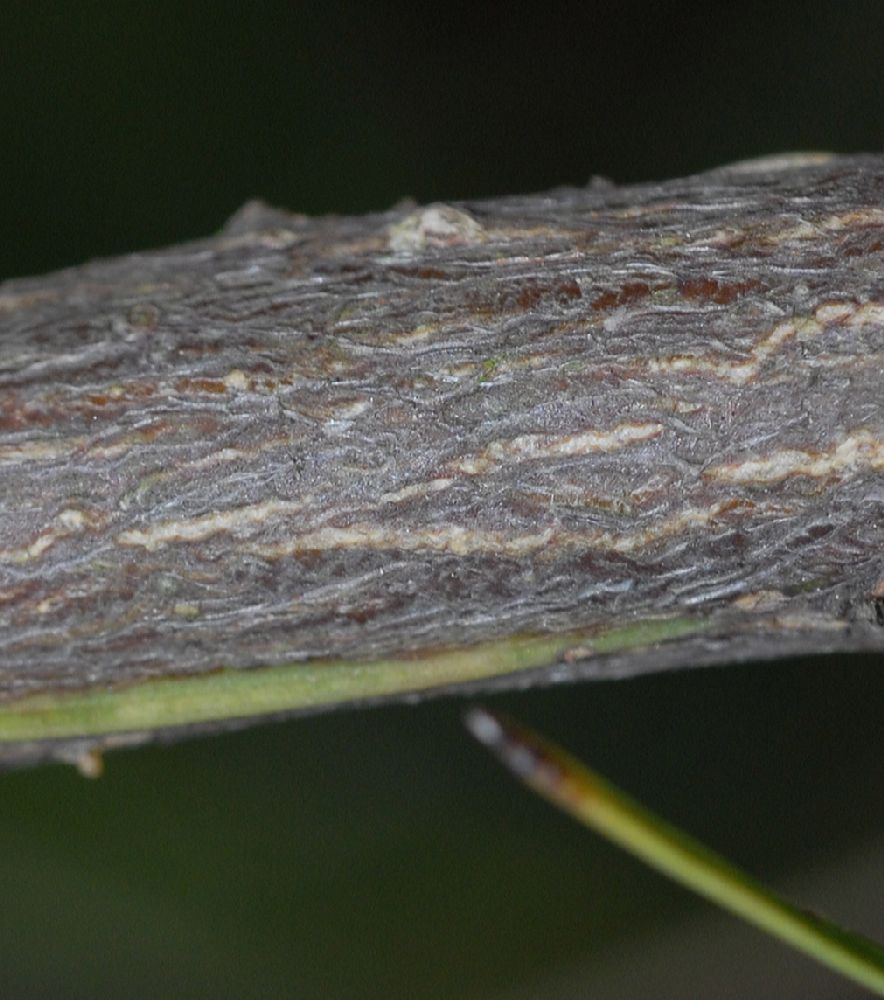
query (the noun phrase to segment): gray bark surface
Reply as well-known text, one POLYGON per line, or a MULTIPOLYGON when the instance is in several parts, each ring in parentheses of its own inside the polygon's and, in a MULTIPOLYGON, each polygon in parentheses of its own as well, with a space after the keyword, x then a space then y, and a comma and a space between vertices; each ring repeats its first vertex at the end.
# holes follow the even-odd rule
POLYGON ((690 178, 623 188, 599 180, 584 189, 392 211, 358 218, 306 218, 250 203, 216 237, 0 285, 0 701, 168 677, 330 658, 362 660, 677 615, 707 618, 705 634, 602 656, 586 647, 542 670, 489 682, 498 685, 601 676, 812 651, 884 650, 884 156, 807 157, 737 165, 690 178))

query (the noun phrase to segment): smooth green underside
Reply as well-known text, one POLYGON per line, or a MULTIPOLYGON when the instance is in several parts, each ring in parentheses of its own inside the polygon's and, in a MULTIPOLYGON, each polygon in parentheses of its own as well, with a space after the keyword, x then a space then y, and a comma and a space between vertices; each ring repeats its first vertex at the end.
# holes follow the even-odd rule
POLYGON ((469 647, 401 658, 373 660, 308 661, 275 667, 250 669, 226 669, 189 677, 152 679, 124 686, 35 694, 0 704, 0 742, 66 738, 155 729, 254 716, 428 690, 461 682, 485 679, 549 665, 575 647, 589 646, 593 656, 650 645, 707 630, 707 620, 676 617, 644 620, 623 627, 527 637, 510 637, 469 647))

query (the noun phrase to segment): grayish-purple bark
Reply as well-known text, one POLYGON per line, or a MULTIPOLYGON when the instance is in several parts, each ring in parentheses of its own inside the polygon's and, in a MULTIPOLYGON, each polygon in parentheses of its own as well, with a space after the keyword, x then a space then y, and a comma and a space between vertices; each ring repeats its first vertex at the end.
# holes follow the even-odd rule
POLYGON ((595 676, 823 649, 884 649, 884 156, 755 162, 680 180, 620 188, 600 181, 584 189, 346 218, 310 219, 250 204, 215 238, 0 285, 0 699, 208 671, 326 658, 371 659, 501 638, 684 615, 709 618, 706 636, 570 662, 526 678, 595 676))

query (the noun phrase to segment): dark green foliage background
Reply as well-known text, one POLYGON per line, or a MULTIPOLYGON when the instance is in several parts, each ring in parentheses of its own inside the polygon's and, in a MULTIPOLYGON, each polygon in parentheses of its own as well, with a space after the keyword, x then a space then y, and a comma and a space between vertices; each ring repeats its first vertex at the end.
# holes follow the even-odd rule
MULTIPOLYGON (((468 4, 9 3, 0 14, 0 279, 210 233, 249 196, 302 211, 349 213, 387 207, 406 195, 425 201, 537 190, 602 174, 624 181, 679 175, 740 158, 792 149, 883 150, 882 3, 698 3, 468 4)), ((89 784, 61 767, 0 777, 0 995, 4 997, 526 997, 554 971, 607 953, 703 907, 528 797, 467 741, 460 727, 461 702, 450 700, 411 707, 329 715, 189 745, 112 756, 104 780, 89 784)), ((778 879, 849 853, 884 828, 881 734, 884 675, 881 662, 870 658, 753 666, 512 695, 494 700, 561 739, 624 787, 763 875, 778 879)), ((734 941, 750 935, 759 965, 775 971, 803 962, 733 924, 734 941)), ((690 967, 693 956, 672 954, 672 966, 690 967)), ((853 995, 833 982, 832 997, 853 995)))

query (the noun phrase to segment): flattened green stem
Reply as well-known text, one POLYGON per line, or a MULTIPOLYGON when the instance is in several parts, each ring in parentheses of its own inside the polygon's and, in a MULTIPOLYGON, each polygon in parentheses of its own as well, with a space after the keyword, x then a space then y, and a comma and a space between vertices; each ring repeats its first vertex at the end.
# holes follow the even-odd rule
POLYGON ((815 915, 804 912, 769 892, 765 887, 716 854, 639 805, 553 743, 500 714, 476 708, 469 711, 466 720, 469 730, 528 786, 583 823, 669 877, 786 942, 829 967, 884 997, 884 948, 815 915))
POLYGON ((428 690, 452 684, 494 677, 549 665, 571 651, 578 656, 608 653, 650 645, 708 629, 709 621, 681 617, 642 620, 624 627, 550 635, 518 636, 456 649, 378 660, 335 660, 307 661, 283 666, 251 669, 224 669, 200 675, 156 678, 125 686, 36 694, 0 703, 0 742, 103 735, 113 733, 142 731, 236 718, 257 717, 274 713, 428 690))

